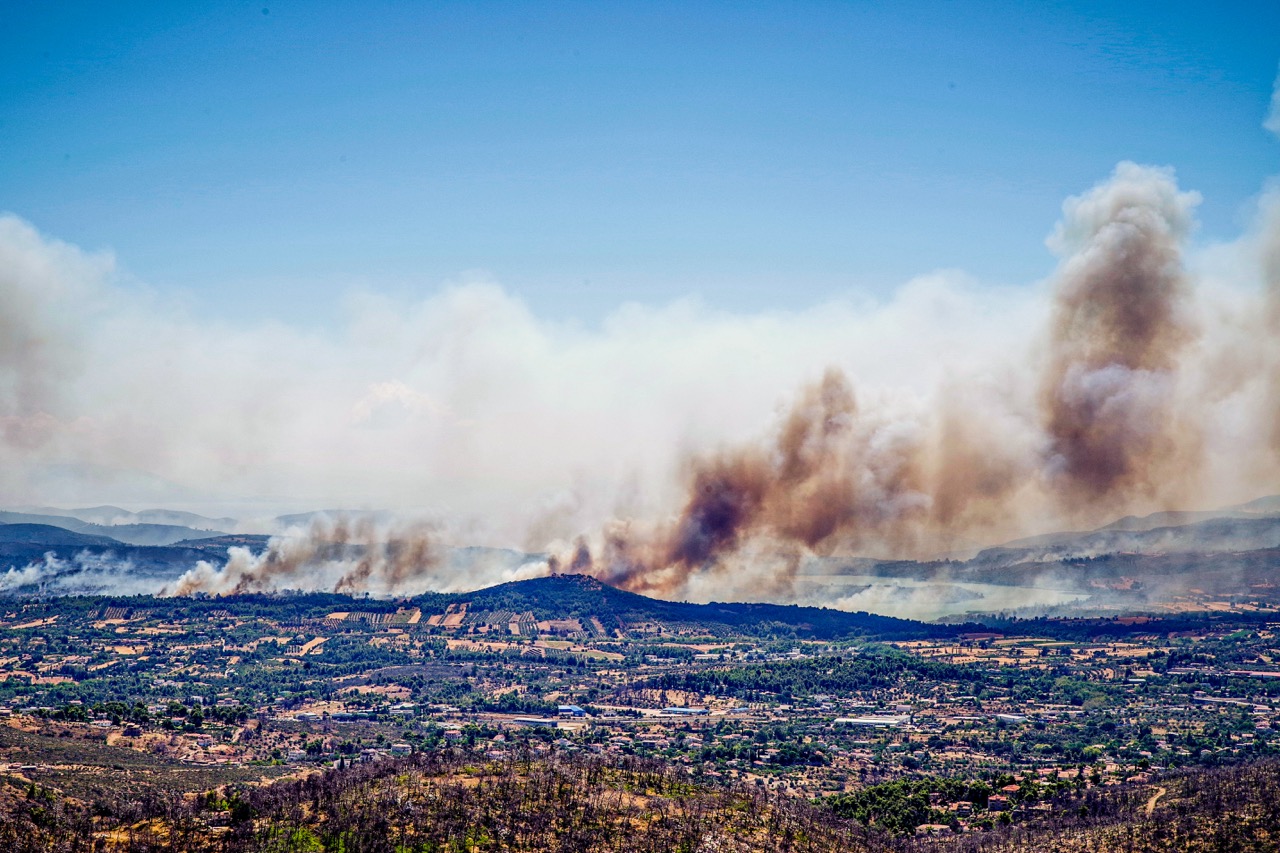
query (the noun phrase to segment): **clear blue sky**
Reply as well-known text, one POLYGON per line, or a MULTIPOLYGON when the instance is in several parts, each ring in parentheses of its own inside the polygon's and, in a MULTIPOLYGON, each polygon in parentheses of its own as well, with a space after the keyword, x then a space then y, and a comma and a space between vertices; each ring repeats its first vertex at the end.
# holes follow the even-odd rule
POLYGON ((915 273, 956 266, 992 282, 1028 282, 1052 269, 1043 241, 1064 199, 1103 178, 1122 159, 1175 166, 1182 186, 1204 192, 1202 240, 1237 233, 1249 199, 1280 166, 1280 144, 1261 128, 1280 59, 1280 3, 593 3, 31 2, 0 4, 0 205, 48 233, 90 249, 112 248, 130 273, 158 288, 189 293, 197 307, 227 317, 266 315, 332 321, 345 291, 358 284, 399 294, 426 293, 466 270, 485 269, 545 316, 595 319, 623 301, 659 302, 690 293, 729 311, 800 307, 848 290, 883 293, 915 273))

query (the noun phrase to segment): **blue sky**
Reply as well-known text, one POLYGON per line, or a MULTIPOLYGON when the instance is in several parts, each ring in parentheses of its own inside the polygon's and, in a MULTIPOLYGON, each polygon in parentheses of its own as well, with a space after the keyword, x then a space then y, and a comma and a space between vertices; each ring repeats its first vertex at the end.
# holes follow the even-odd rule
POLYGON ((263 0, 253 3, 6 3, 0 11, 0 205, 48 234, 90 249, 112 249, 129 275, 219 317, 285 317, 320 324, 339 319, 343 294, 359 287, 416 297, 481 269, 545 316, 593 322, 623 302, 661 303, 689 294, 732 313, 801 308, 844 292, 886 294, 910 276, 939 268, 960 268, 992 283, 1031 283, 1054 266, 1043 242, 1066 196, 1088 189, 1123 159, 1176 167, 1181 186, 1203 192, 1200 241, 1235 236, 1266 177, 1280 171, 1280 144, 1261 128, 1280 60, 1280 3, 1079 3, 308 3, 263 0))

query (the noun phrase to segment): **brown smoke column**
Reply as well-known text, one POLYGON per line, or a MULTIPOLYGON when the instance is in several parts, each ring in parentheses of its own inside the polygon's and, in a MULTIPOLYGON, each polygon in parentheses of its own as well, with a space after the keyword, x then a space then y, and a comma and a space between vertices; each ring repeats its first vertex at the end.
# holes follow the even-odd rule
MULTIPOLYGON (((1183 245, 1190 230, 1194 195, 1179 193, 1170 173, 1123 163, 1110 180, 1068 203, 1056 240, 1064 256, 1057 274, 1042 360, 1027 359, 1028 370, 1038 370, 1032 394, 990 395, 969 376, 952 377, 924 411, 903 410, 856 391, 848 376, 834 367, 800 393, 766 440, 689 458, 683 467, 685 496, 674 516, 654 522, 620 519, 548 560, 549 571, 585 573, 634 592, 674 595, 706 579, 729 595, 787 596, 805 557, 831 555, 920 558, 992 542, 993 535, 1024 534, 1028 517, 1045 529, 1064 522, 1099 520, 1117 511, 1178 506, 1193 492, 1204 464, 1204 442, 1195 406, 1179 398, 1181 370, 1198 335, 1189 308, 1190 285, 1184 268, 1183 245)), ((307 537, 276 539, 261 556, 236 551, 224 570, 187 573, 177 591, 256 591, 297 586, 320 565, 343 569, 335 591, 393 590, 434 570, 441 560, 430 529, 388 535, 367 522, 320 524, 307 537)), ((1268 330, 1280 333, 1280 219, 1273 217, 1263 265, 1268 284, 1268 330)), ((1280 404, 1280 358, 1273 358, 1267 380, 1274 400, 1280 404)), ((1280 424, 1272 432, 1280 450, 1280 424)))
MULTIPOLYGON (((767 541, 780 566, 757 592, 786 592, 804 552, 823 554, 865 547, 892 553, 915 553, 931 544, 940 526, 968 522, 969 514, 950 482, 966 467, 981 491, 973 502, 985 504, 1008 490, 1014 480, 996 470, 1001 455, 993 454, 993 465, 984 465, 976 454, 961 453, 935 468, 926 436, 881 415, 861 410, 846 375, 830 368, 819 383, 804 390, 768 444, 729 450, 689 461, 687 500, 676 520, 652 530, 621 521, 607 527, 598 558, 581 540, 570 557, 551 559, 551 571, 583 571, 632 591, 670 593, 679 589, 696 573, 719 570, 724 559, 751 541, 767 541), (939 482, 945 486, 945 501, 930 497, 939 482)), ((950 436, 957 449, 965 443, 961 436, 950 436)))
POLYGON ((1041 385, 1042 418, 1049 441, 1049 478, 1068 515, 1095 514, 1127 505, 1132 499, 1180 499, 1169 487, 1193 483, 1200 443, 1194 425, 1181 417, 1173 402, 1179 359, 1195 335, 1186 314, 1188 287, 1182 261, 1182 241, 1191 224, 1185 204, 1178 204, 1172 180, 1129 165, 1120 167, 1114 180, 1078 200, 1073 223, 1069 204, 1068 219, 1076 245, 1061 270, 1050 332, 1050 360, 1041 385))
POLYGON ((1268 409, 1271 419, 1270 439, 1273 454, 1280 459, 1280 192, 1273 191, 1267 202, 1263 217, 1262 252, 1261 261, 1265 291, 1265 304, 1264 308, 1265 324, 1263 335, 1270 357, 1267 397, 1268 409))
POLYGON ((669 594, 683 589, 694 575, 726 571, 726 561, 749 545, 764 543, 782 566, 767 581, 770 593, 787 588, 803 554, 872 553, 883 556, 917 556, 998 528, 1002 518, 1015 518, 1022 498, 1038 497, 1067 519, 1094 517, 1137 501, 1176 501, 1194 482, 1200 459, 1200 439, 1194 422, 1180 417, 1175 395, 1180 359, 1195 333, 1185 314, 1188 289, 1181 253, 1195 196, 1179 193, 1167 172, 1123 164, 1109 182, 1068 203, 1059 238, 1067 254, 1057 277, 1047 354, 1038 392, 1039 452, 1023 455, 991 429, 979 401, 963 386, 944 388, 936 410, 912 422, 860 407, 848 377, 831 368, 817 385, 804 390, 769 442, 698 457, 687 463, 687 499, 675 520, 655 527, 617 521, 605 529, 597 555, 580 539, 571 556, 552 558, 550 570, 587 572, 628 590, 669 594))

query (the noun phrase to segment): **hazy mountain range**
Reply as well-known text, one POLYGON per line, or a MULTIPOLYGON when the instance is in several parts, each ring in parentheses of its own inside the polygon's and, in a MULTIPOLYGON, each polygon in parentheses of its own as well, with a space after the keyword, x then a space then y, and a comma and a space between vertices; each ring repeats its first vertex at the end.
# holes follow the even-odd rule
MULTIPOLYGON (((1034 608, 1135 609, 1188 608, 1208 600, 1280 602, 1280 495, 1210 511, 1175 511, 1125 517, 1093 530, 1052 533, 1013 541, 979 551, 969 559, 914 561, 832 557, 812 559, 805 565, 792 588, 779 592, 777 600, 919 617, 1034 608)), ((239 521, 162 509, 134 512, 111 506, 76 509, 32 507, 0 512, 0 594, 146 593, 159 591, 201 561, 217 566, 225 563, 232 545, 258 552, 267 547, 269 536, 234 533, 239 521)), ((516 577, 524 567, 536 566, 543 556, 511 550, 469 547, 445 549, 433 579, 434 588, 453 591, 479 588, 516 577)), ((277 530, 298 530, 322 517, 359 516, 378 522, 392 518, 385 512, 345 513, 331 510, 275 518, 277 530)))
POLYGON ((211 518, 187 512, 159 509, 131 512, 112 505, 77 509, 60 509, 48 507, 24 507, 9 511, 0 511, 0 524, 43 524, 94 536, 106 537, 122 543, 134 545, 166 545, 185 540, 232 532, 236 530, 238 522, 231 518, 211 518))

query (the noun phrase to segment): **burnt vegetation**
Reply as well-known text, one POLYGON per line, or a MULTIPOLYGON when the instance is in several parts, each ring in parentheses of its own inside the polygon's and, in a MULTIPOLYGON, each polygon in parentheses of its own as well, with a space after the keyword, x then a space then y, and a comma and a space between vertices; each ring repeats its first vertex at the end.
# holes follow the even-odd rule
POLYGON ((1269 761, 1243 767, 1180 771, 1155 783, 1079 792, 1068 785, 1025 795, 1023 806, 1041 805, 1037 818, 1015 827, 996 818, 985 830, 956 836, 941 822, 910 834, 915 822, 935 817, 927 797, 936 791, 985 802, 992 793, 985 781, 923 780, 887 784, 832 801, 811 802, 752 787, 708 785, 669 764, 644 758, 608 762, 585 756, 534 757, 526 754, 495 762, 464 750, 447 750, 337 769, 259 787, 230 785, 183 797, 154 787, 124 791, 85 804, 34 784, 0 791, 0 840, 11 853, 42 851, 220 851, 342 851, 346 853, 404 853, 410 851, 845 851, 1007 853, 1049 849, 1060 851, 1271 851, 1280 828, 1280 763, 1269 761))

